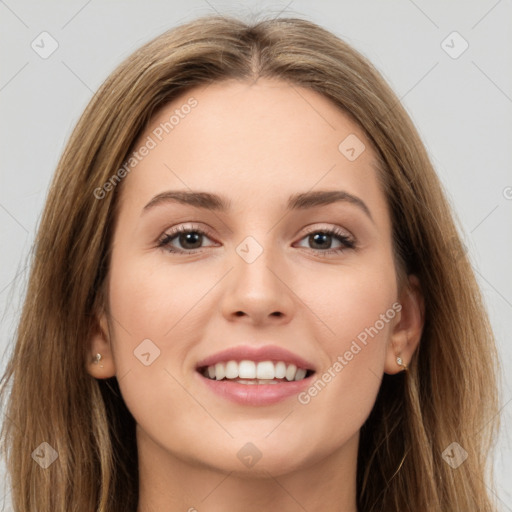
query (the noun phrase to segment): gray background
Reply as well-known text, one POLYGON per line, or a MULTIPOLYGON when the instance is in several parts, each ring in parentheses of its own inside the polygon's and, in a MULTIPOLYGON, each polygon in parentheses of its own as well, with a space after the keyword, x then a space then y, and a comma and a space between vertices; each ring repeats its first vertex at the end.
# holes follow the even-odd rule
MULTIPOLYGON (((277 15, 306 17, 334 32, 369 57, 398 94, 419 130, 458 217, 465 242, 485 298, 497 339, 503 368, 502 408, 503 426, 496 455, 497 500, 503 511, 512 511, 510 476, 512 469, 511 431, 512 427, 512 269, 511 265, 512 243, 512 0, 435 1, 419 0, 362 1, 350 0, 237 2, 216 0, 170 1, 157 0, 135 1, 70 0, 66 1, 0 0, 0 231, 1 235, 0 272, 0 369, 3 373, 27 279, 27 258, 42 211, 50 179, 74 124, 97 88, 118 63, 145 42, 177 24, 211 12, 246 16, 262 12, 277 15), (59 43, 56 51, 44 60, 30 45, 45 30, 59 43), (459 57, 453 58, 463 47, 465 39, 470 46, 459 57), (442 42, 456 30, 464 40, 453 36, 442 42)), ((9 491, 0 487, 0 498, 9 491)), ((11 510, 7 500, 4 510, 11 510)), ((51 48, 47 38, 45 48, 51 48)))

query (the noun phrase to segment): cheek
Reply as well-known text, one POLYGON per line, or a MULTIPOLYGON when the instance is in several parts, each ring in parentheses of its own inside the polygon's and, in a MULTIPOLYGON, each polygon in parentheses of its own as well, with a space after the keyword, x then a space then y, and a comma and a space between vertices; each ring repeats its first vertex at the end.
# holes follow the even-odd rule
MULTIPOLYGON (((183 379, 177 362, 184 361, 187 351, 187 329, 193 329, 195 307, 210 285, 211 275, 190 279, 190 275, 177 268, 172 270, 155 261, 147 262, 127 256, 112 259, 111 271, 109 275, 109 299, 111 318, 112 347, 118 381, 123 399, 134 418, 144 431, 153 431, 158 424, 171 431, 183 429, 187 424, 187 418, 180 415, 170 415, 169 410, 186 410, 190 405, 190 397, 183 388, 183 379)), ((164 430, 160 435, 165 439, 166 435, 164 430)))
POLYGON ((375 265, 369 265, 337 269, 336 275, 332 274, 324 277, 316 276, 314 281, 316 286, 309 286, 309 291, 304 287, 304 292, 309 298, 311 305, 326 326, 324 340, 329 343, 329 351, 333 356, 349 348, 350 342, 361 334, 362 339, 367 329, 377 324, 378 333, 375 338, 383 339, 388 337, 389 331, 389 322, 395 315, 392 306, 397 298, 394 267, 392 262, 383 258, 375 265), (382 324, 381 316, 390 311, 382 324))
POLYGON ((120 257, 121 250, 117 255, 113 255, 111 269, 109 276, 109 301, 111 320, 111 341, 118 379, 122 379, 121 385, 126 386, 127 400, 148 399, 143 396, 146 389, 154 389, 164 390, 169 388, 169 375, 165 373, 165 368, 172 368, 168 361, 181 361, 185 352, 183 329, 188 324, 189 318, 187 314, 197 302, 202 288, 198 284, 194 286, 194 281, 186 283, 180 281, 180 273, 176 271, 172 275, 157 265, 130 256, 120 257), (128 381, 137 382, 136 386, 128 388, 128 381), (157 379, 162 379, 167 382, 161 382, 157 379))
POLYGON ((323 347, 328 357, 328 363, 317 373, 317 378, 312 384, 299 398, 299 402, 304 408, 305 421, 322 425, 334 445, 342 443, 346 435, 357 431, 363 424, 372 409, 380 386, 385 360, 386 350, 397 309, 395 275, 392 262, 381 260, 382 264, 365 267, 364 272, 346 272, 334 286, 330 284, 327 297, 317 303, 324 321, 334 333, 326 334, 323 338, 323 347))
POLYGON ((173 330, 184 328, 194 316, 195 307, 208 290, 215 282, 211 272, 193 272, 180 266, 173 267, 162 258, 141 258, 137 259, 120 259, 113 265, 110 277, 109 290, 110 305, 112 314, 124 328, 123 337, 129 332, 134 341, 153 337, 163 342, 172 335, 173 330))

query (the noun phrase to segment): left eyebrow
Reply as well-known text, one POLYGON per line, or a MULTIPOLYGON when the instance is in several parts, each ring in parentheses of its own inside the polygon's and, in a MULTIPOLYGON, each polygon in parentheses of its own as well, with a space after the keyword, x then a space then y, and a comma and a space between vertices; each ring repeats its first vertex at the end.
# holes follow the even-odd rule
MULTIPOLYGON (((161 193, 153 197, 144 207, 142 213, 144 213, 158 205, 172 202, 176 202, 193 206, 199 208, 215 211, 226 212, 231 208, 231 201, 226 197, 207 192, 195 191, 177 191, 170 190, 161 193)), ((324 205, 328 205, 338 202, 344 202, 352 204, 356 206, 361 210, 374 222, 372 215, 369 209, 362 199, 345 191, 337 190, 320 190, 294 194, 289 197, 287 205, 287 210, 302 210, 324 205)))
POLYGON ((338 202, 346 202, 355 205, 361 210, 374 222, 372 215, 368 207, 363 200, 356 196, 345 191, 337 190, 322 190, 316 191, 295 194, 290 196, 287 207, 288 210, 306 209, 318 206, 327 205, 338 202))

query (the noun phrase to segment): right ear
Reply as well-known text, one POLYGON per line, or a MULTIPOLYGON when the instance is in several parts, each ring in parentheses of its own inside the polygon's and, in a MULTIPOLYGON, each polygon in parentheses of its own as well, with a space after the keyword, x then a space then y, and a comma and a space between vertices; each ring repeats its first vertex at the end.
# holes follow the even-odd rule
POLYGON ((89 346, 86 367, 88 373, 92 376, 98 379, 104 379, 112 377, 116 375, 116 370, 111 348, 108 321, 106 313, 102 312, 95 320, 88 343, 89 346), (101 359, 97 361, 97 354, 101 354, 101 359))

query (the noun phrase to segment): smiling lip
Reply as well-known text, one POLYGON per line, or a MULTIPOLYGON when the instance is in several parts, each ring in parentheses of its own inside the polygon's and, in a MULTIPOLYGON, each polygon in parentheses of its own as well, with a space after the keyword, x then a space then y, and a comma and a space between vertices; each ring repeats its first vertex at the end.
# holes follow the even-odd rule
POLYGON ((218 381, 209 379, 196 372, 196 376, 213 392, 222 397, 233 402, 244 405, 257 406, 271 405, 287 398, 298 394, 311 384, 313 376, 307 377, 300 381, 282 382, 275 384, 255 384, 251 385, 232 382, 225 380, 218 381))
POLYGON ((293 363, 299 368, 303 368, 309 370, 316 370, 313 364, 300 357, 286 349, 273 345, 260 346, 256 347, 245 345, 233 347, 214 354, 202 360, 196 365, 196 369, 207 366, 211 366, 217 363, 232 360, 238 361, 249 360, 256 362, 267 361, 282 361, 288 364, 293 363))
POLYGON ((245 345, 227 349, 201 360, 196 367, 196 375, 211 391, 224 398, 233 402, 244 405, 258 406, 271 405, 299 393, 311 384, 315 368, 313 364, 283 348, 273 345, 254 347, 245 345), (230 360, 240 361, 247 360, 256 362, 267 361, 282 361, 288 364, 294 364, 299 368, 310 370, 313 374, 299 381, 292 381, 280 380, 274 384, 241 384, 234 381, 224 380, 211 380, 201 374, 200 369, 230 360))

